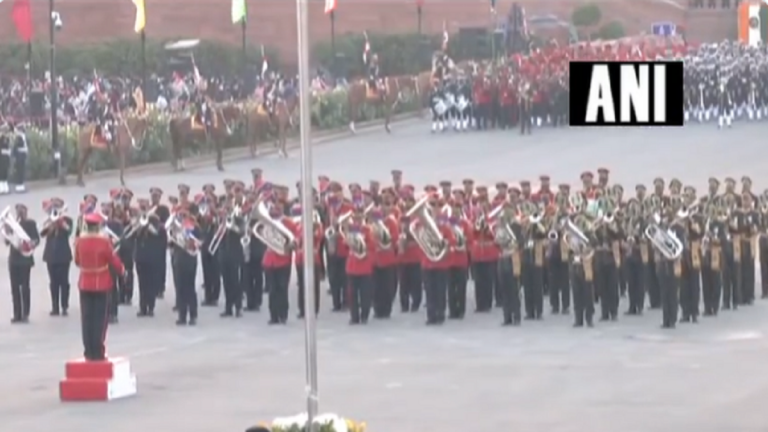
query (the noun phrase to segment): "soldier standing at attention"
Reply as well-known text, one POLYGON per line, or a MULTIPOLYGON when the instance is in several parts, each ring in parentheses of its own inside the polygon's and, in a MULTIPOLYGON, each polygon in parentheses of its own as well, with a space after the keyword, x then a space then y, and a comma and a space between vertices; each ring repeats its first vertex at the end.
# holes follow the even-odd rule
POLYGON ((104 221, 98 213, 94 212, 84 216, 85 232, 75 240, 74 262, 80 269, 79 284, 80 293, 81 320, 85 359, 89 361, 100 361, 105 359, 106 355, 104 343, 107 331, 107 324, 108 298, 114 284, 111 273, 113 271, 120 276, 124 275, 125 270, 120 259, 114 251, 111 240, 101 234, 101 227, 104 221))
POLYGON ((70 267, 72 260, 72 252, 69 242, 69 238, 73 231, 73 222, 71 218, 62 214, 64 210, 64 202, 58 198, 54 198, 43 203, 43 208, 48 214, 47 223, 42 227, 40 235, 46 239, 43 256, 43 260, 47 265, 51 298, 51 316, 68 315, 70 291, 69 276, 70 267))

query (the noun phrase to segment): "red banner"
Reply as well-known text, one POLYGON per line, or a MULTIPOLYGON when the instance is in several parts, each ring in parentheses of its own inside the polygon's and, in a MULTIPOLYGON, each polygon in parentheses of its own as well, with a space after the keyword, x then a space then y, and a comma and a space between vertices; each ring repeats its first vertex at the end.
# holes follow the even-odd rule
POLYGON ((17 34, 21 40, 28 43, 33 39, 33 30, 31 10, 30 0, 14 0, 12 8, 12 18, 15 25, 17 34))

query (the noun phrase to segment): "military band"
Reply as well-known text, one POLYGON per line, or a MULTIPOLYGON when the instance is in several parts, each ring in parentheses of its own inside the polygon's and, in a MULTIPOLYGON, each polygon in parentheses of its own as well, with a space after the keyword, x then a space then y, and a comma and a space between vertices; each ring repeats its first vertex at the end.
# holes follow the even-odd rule
POLYGON ((203 306, 218 306, 219 290, 224 289, 223 317, 242 316, 242 310, 259 311, 264 293, 269 295, 269 324, 285 324, 289 319, 291 282, 295 268, 299 318, 303 318, 306 289, 315 290, 315 313, 321 311, 320 282, 328 275, 331 311, 348 311, 352 325, 390 317, 397 301, 403 313, 418 312, 425 298, 427 325, 466 317, 468 280, 473 280, 476 312, 481 313, 502 307, 504 325, 519 326, 524 319, 542 320, 546 295, 553 314, 574 313, 574 326, 593 326, 597 302, 600 321, 617 321, 623 302, 625 315, 642 315, 647 305, 662 312, 662 328, 674 328, 678 322, 698 322, 700 315, 710 316, 754 302, 756 264, 764 272, 768 210, 768 191, 755 196, 750 178, 724 180, 709 179, 709 189, 703 197, 677 179, 654 179, 650 194, 644 185, 636 185, 634 196, 626 198, 623 186, 611 183, 608 169, 598 169, 597 182, 592 172, 582 173, 580 189, 562 183, 554 192, 548 176, 541 176, 538 191, 526 180, 516 186, 498 181, 494 191, 467 178, 455 189, 450 181, 425 186, 422 192, 403 182, 401 171, 395 170, 389 185, 372 180, 367 190, 353 182, 346 193, 341 183, 321 175, 314 197, 313 220, 302 221, 300 204, 291 198, 287 187, 265 181, 261 170, 253 170, 253 185, 228 179, 220 195, 210 183, 191 199, 189 185, 179 185, 177 197, 169 196, 165 204, 162 190, 153 187, 145 200, 126 188, 114 189, 105 203, 90 193, 83 197, 77 218, 69 217, 64 201, 54 197, 42 203, 46 216, 39 231, 22 204, 0 213, 1 232, 8 246, 14 323, 28 321, 33 253, 41 238, 46 242, 43 256, 48 268, 52 315, 67 314, 69 307, 69 269, 73 256, 68 237, 90 235, 88 220, 100 220, 97 234, 107 239, 122 266, 110 266, 109 321, 117 322, 118 305, 131 304, 133 271, 138 281, 138 316, 152 316, 166 284, 163 276, 169 249, 179 326, 198 323, 197 267, 202 266, 203 306), (306 288, 303 277, 304 247, 301 234, 304 223, 312 224, 314 239, 312 258, 317 268, 314 286, 306 288))

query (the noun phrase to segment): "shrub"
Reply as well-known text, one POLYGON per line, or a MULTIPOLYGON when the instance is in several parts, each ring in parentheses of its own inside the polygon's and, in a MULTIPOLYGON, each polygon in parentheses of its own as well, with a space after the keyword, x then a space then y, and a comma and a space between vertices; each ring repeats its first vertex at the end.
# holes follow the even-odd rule
POLYGON ((601 26, 597 32, 597 37, 604 40, 611 40, 618 39, 622 38, 626 36, 625 30, 623 26, 620 22, 616 21, 612 21, 601 26))
POLYGON ((573 25, 580 28, 587 27, 592 27, 598 25, 602 17, 601 10, 598 5, 591 3, 577 7, 572 13, 571 20, 573 25))

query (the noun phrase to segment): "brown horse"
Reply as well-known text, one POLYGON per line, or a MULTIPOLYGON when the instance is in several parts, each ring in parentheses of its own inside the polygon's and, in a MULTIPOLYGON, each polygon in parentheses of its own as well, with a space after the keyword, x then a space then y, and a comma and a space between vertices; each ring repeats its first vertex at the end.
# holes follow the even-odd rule
POLYGON ((77 184, 84 187, 83 174, 89 158, 94 150, 107 151, 117 154, 120 173, 120 179, 121 185, 125 186, 124 174, 127 155, 131 149, 141 150, 145 134, 149 124, 148 119, 144 116, 129 116, 119 118, 115 127, 115 135, 111 144, 107 143, 104 139, 96 134, 96 125, 87 125, 80 129, 78 136, 78 146, 79 154, 77 170, 77 184))
POLYGON ((402 93, 409 85, 412 91, 416 87, 413 77, 386 77, 381 80, 376 91, 369 89, 367 80, 360 80, 351 84, 348 90, 349 126, 350 130, 355 133, 355 122, 358 117, 363 106, 367 104, 376 108, 381 107, 383 110, 385 131, 390 132, 390 124, 392 113, 402 97, 402 93))
POLYGON ((213 144, 216 152, 216 165, 219 171, 223 171, 223 143, 226 137, 232 135, 234 129, 241 116, 241 108, 234 105, 210 106, 213 114, 213 124, 208 128, 200 125, 194 115, 187 115, 171 119, 169 123, 169 129, 172 148, 172 163, 175 170, 185 170, 183 152, 185 145, 190 145, 197 139, 202 139, 207 144, 213 144))
POLYGON ((299 98, 295 93, 284 98, 280 98, 275 104, 274 113, 271 115, 266 111, 261 103, 249 108, 247 112, 248 131, 247 135, 248 143, 252 157, 256 157, 256 139, 266 139, 270 133, 275 133, 276 139, 274 147, 279 148, 279 153, 284 157, 288 157, 287 150, 287 136, 292 126, 294 126, 293 117, 299 105, 299 98))

